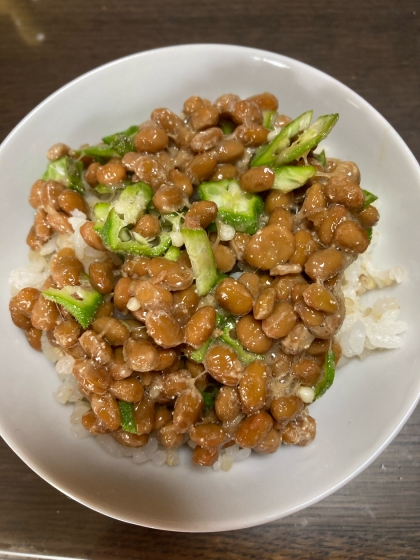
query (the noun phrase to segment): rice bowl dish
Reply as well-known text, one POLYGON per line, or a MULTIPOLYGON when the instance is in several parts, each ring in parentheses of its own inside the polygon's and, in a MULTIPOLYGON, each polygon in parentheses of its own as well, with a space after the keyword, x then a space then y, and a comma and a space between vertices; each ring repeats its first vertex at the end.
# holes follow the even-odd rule
MULTIPOLYGON (((346 302, 348 312, 347 319, 351 319, 344 324, 341 335, 345 338, 337 338, 340 344, 345 350, 346 357, 350 357, 353 355, 360 355, 363 359, 366 354, 366 348, 379 347, 381 346, 390 348, 399 346, 401 342, 399 335, 405 330, 406 326, 397 319, 398 305, 399 305, 395 298, 402 299, 402 307, 404 311, 404 319, 410 322, 411 310, 409 311, 407 317, 407 309, 405 299, 401 290, 396 293, 389 293, 389 288, 387 288, 387 292, 385 292, 385 296, 380 295, 382 299, 392 295, 393 300, 386 300, 385 302, 374 304, 370 300, 364 304, 364 309, 361 308, 357 299, 365 287, 373 287, 373 280, 379 286, 383 283, 384 285, 388 285, 392 282, 400 282, 403 276, 400 270, 394 270, 388 273, 379 274, 373 270, 369 258, 363 263, 359 261, 359 270, 349 267, 345 273, 350 275, 353 269, 353 277, 346 279, 348 290, 345 292, 346 302), (363 284, 363 287, 357 286, 357 283, 363 284), (381 325, 380 329, 378 325, 378 320, 381 325), (359 271, 363 269, 362 273, 359 271), (355 345, 352 344, 356 341, 355 345), (366 278, 368 281, 366 284, 366 278)), ((350 364, 346 364, 342 369, 337 371, 337 378, 333 387, 324 398, 326 403, 328 403, 329 415, 332 415, 337 420, 336 427, 329 425, 327 418, 329 416, 324 413, 326 405, 322 406, 323 400, 321 400, 313 405, 310 406, 314 408, 314 414, 318 422, 318 426, 324 427, 319 429, 317 437, 313 443, 304 449, 296 449, 296 453, 292 448, 288 449, 285 448, 284 459, 278 459, 283 464, 287 464, 283 461, 289 462, 289 458, 293 464, 297 465, 301 462, 299 459, 299 453, 302 453, 302 458, 306 457, 307 458, 302 460, 307 463, 308 459, 317 456, 320 452, 323 453, 325 452, 326 439, 321 434, 323 430, 328 440, 331 441, 332 433, 335 429, 339 430, 340 418, 345 418, 346 402, 352 399, 352 392, 347 392, 347 396, 345 396, 343 401, 342 387, 347 386, 360 387, 360 376, 366 369, 365 363, 373 364, 371 363, 378 358, 369 358, 361 362, 360 369, 360 374, 355 372, 354 366, 352 366, 352 379, 353 383, 350 383, 349 379, 349 375, 346 371, 350 366, 350 364), (336 406, 332 396, 337 389, 337 397, 341 394, 339 398, 341 406, 339 407, 341 411, 336 410, 336 406), (316 453, 313 446, 317 446, 316 453), (332 405, 333 410, 330 409, 332 405)), ((325 150, 327 154, 335 157, 339 157, 343 159, 349 158, 357 162, 361 162, 360 166, 362 171, 363 183, 364 188, 372 188, 374 191, 374 185, 376 185, 378 181, 372 181, 372 177, 370 175, 369 168, 366 164, 366 158, 360 153, 348 151, 344 148, 344 142, 340 137, 339 133, 334 130, 334 132, 331 136, 331 140, 329 139, 326 141, 325 150)), ((389 257, 382 261, 388 270, 395 264, 401 265, 401 268, 405 270, 404 274, 407 274, 407 262, 402 254, 401 260, 399 259, 397 254, 394 250, 393 242, 389 243, 389 236, 380 224, 378 237, 379 240, 372 259, 372 262, 376 263, 381 262, 384 253, 383 248, 386 239, 387 249, 389 253, 389 257)), ((269 462, 274 460, 274 464, 278 463, 275 457, 282 453, 282 448, 272 457, 266 458, 262 458, 259 460, 251 458, 243 463, 239 464, 229 471, 229 474, 222 477, 229 476, 231 471, 236 472, 239 479, 245 480, 248 476, 248 467, 244 467, 249 464, 252 470, 252 465, 258 465, 258 469, 263 468, 270 478, 271 468, 267 466, 269 462)), ((134 462, 143 463, 145 458, 150 459, 156 464, 168 463, 168 462, 173 464, 177 462, 176 456, 168 459, 166 452, 165 453, 165 461, 162 460, 163 456, 160 448, 154 449, 157 445, 154 443, 150 443, 148 448, 143 449, 143 455, 139 451, 142 449, 137 450, 138 455, 134 462)), ((90 141, 93 146, 98 138, 110 131, 121 129, 121 127, 117 127, 116 123, 111 124, 105 129, 103 125, 101 130, 95 134, 95 137, 90 137, 79 133, 77 137, 76 136, 72 139, 71 137, 50 137, 55 141, 64 140, 68 145, 77 146, 81 144, 86 139, 90 141)), ((233 461, 232 456, 234 456, 242 451, 239 447, 235 448, 232 446, 225 448, 213 466, 213 470, 228 470, 229 463, 233 461), (226 454, 227 459, 222 460, 226 454)), ((308 99, 303 99, 302 104, 298 107, 294 108, 291 99, 287 99, 286 89, 283 89, 279 95, 282 101, 282 106, 291 107, 289 110, 284 109, 284 112, 293 115, 299 114, 308 107, 308 99)), ((351 125, 346 118, 346 109, 342 104, 341 107, 337 97, 331 106, 340 113, 340 126, 346 125, 347 135, 351 139, 353 134, 351 125), (345 122, 341 124, 343 117, 345 122)), ((172 515, 169 510, 169 519, 161 525, 155 516, 152 522, 153 512, 153 504, 150 509, 148 515, 152 515, 151 516, 149 521, 142 520, 141 523, 151 524, 155 526, 163 526, 167 528, 173 528, 177 527, 177 530, 182 530, 182 525, 177 524, 174 517, 172 521, 168 521, 172 515)), ((42 275, 45 274, 46 270, 42 263, 41 259, 33 259, 31 266, 32 274, 35 279, 38 276, 40 282, 43 281, 42 275)), ((66 386, 61 387, 57 395, 60 400, 64 401, 70 397, 70 401, 77 396, 73 391, 74 388, 67 387, 68 381, 66 386)), ((383 207, 384 217, 381 217, 381 224, 386 222, 387 210, 386 200, 387 200, 383 190, 380 189, 375 192, 379 197, 381 205, 381 215, 383 207)), ((78 431, 77 427, 82 416, 85 412, 83 410, 84 406, 78 405, 73 413, 72 420, 74 424, 73 431, 78 431)), ((57 371, 63 377, 68 376, 66 367, 69 365, 64 361, 63 363, 63 356, 58 356, 57 364, 58 364, 57 371)), ((54 346, 50 347, 51 341, 46 341, 43 336, 42 344, 46 352, 50 354, 51 358, 55 361, 57 356, 54 356, 54 346)), ((125 515, 119 505, 116 510, 114 508, 112 515, 129 520, 134 520, 133 514, 125 515)), ((109 506, 103 507, 98 504, 93 506, 105 512, 111 512, 114 507, 112 504, 118 499, 111 496, 109 503, 108 501, 109 506)), ((23 278, 24 274, 22 271, 14 275, 13 279, 13 283, 18 290, 23 284, 18 282, 24 281, 23 278)), ((148 464, 146 464, 138 471, 145 473, 141 476, 146 478, 149 482, 155 478, 148 469, 148 464)), ((370 390, 370 383, 375 381, 377 376, 374 370, 372 371, 370 377, 371 381, 366 378, 365 388, 368 394, 370 390)), ((244 92, 243 95, 248 97, 256 92, 251 90, 246 86, 241 89, 235 87, 236 91, 244 92)), ((84 218, 76 213, 75 215, 70 218, 75 224, 83 225, 84 218)), ((68 421, 69 412, 62 416, 55 408, 54 410, 60 425, 64 423, 64 418, 66 415, 68 421), (62 418, 63 422, 59 419, 62 418)), ((87 438, 81 443, 87 451, 93 444, 92 438, 87 438)), ((388 383, 388 374, 384 373, 383 380, 385 381, 379 391, 387 391, 388 383)), ((284 503, 290 504, 281 510, 284 512, 280 515, 284 515, 286 510, 289 512, 291 511, 290 507, 294 507, 288 497, 284 503)), ((377 432, 379 439, 376 438, 375 441, 383 441, 383 435, 387 429, 384 425, 384 432, 381 427, 377 432)), ((9 262, 12 262, 12 268, 17 268, 21 265, 22 259, 17 260, 12 258, 9 262)), ((133 461, 122 461, 122 470, 127 473, 131 468, 127 465, 133 461)), ((316 114, 325 114, 328 110, 325 106, 325 108, 314 107, 316 114)), ((103 440, 103 445, 107 446, 109 444, 105 443, 110 436, 104 434, 96 438, 99 440, 103 440)), ((333 477, 331 479, 331 484, 336 485, 340 483, 339 480, 344 481, 342 477, 333 477)), ((99 468, 104 475, 108 467, 108 461, 105 461, 99 468)), ((187 452, 180 455, 181 463, 185 464, 184 457, 191 457, 191 452, 187 452)), ((381 414, 375 411, 374 422, 379 422, 376 427, 379 427, 381 414)), ((33 179, 42 175, 42 169, 38 169, 36 173, 30 172, 33 179)), ((237 522, 242 526, 256 522, 250 520, 248 515, 248 521, 243 520, 237 522)), ((167 102, 169 106, 175 110, 179 107, 180 103, 178 99, 177 104, 171 102, 167 102)), ((378 361, 381 370, 385 371, 384 368, 385 361, 379 356, 378 361)), ((220 89, 215 95, 212 91, 209 91, 208 96, 215 100, 220 93, 220 89)), ((248 64, 245 59, 241 59, 241 55, 238 53, 238 64, 248 64), (239 59, 243 61, 239 63, 239 59)), ((411 338, 405 335, 404 339, 409 348, 411 348, 411 338)), ((4 421, 2 424, 3 433, 5 433, 5 437, 10 441, 8 430, 4 431, 4 421)), ((305 491, 302 487, 302 490, 310 501, 311 499, 311 492, 305 491)), ((397 402, 401 399, 398 389, 394 395, 397 402)), ((302 496, 301 491, 294 495, 296 499, 300 501, 302 496)), ((166 473, 179 471, 179 469, 164 469, 166 473)), ((274 506, 270 506, 273 515, 279 515, 274 513, 275 508, 278 512, 280 510, 274 506)), ((261 501, 257 499, 254 492, 252 492, 253 498, 258 505, 261 501)), ((225 487, 227 483, 219 482, 217 484, 220 488, 225 487)), ((37 367, 42 367, 36 358, 33 362, 37 367)), ((61 478, 60 487, 65 488, 64 480, 61 478)), ((261 506, 257 505, 255 511, 262 512, 261 506)), ((371 161, 375 161, 375 155, 371 154, 369 157, 371 161)), ((232 528, 232 524, 227 523, 227 521, 223 521, 225 528, 228 524, 232 528)), ((331 466, 333 466, 336 461, 329 459, 331 466)), ((262 520, 263 518, 267 521, 270 517, 265 516, 258 519, 262 520)), ((225 514, 231 516, 232 515, 232 511, 231 509, 225 514)), ((265 89, 270 90, 267 79, 265 89)), ((132 119, 121 121, 128 123, 133 122, 132 119)), ((376 125, 370 122, 372 130, 374 130, 376 125)), ((350 476, 350 471, 346 469, 346 477, 350 476)), ((173 475, 165 474, 164 477, 172 478, 173 475)), ((350 461, 348 464, 349 468, 352 468, 353 463, 350 461)), ((408 281, 407 288, 410 293, 410 282, 408 281)), ((372 443, 364 449, 372 449, 372 443)), ((417 397, 416 390, 410 394, 417 397)), ((361 423, 363 420, 363 407, 360 421, 361 423)), ((357 426, 359 421, 358 419, 354 428, 357 432, 357 426)), ((47 384, 51 385, 54 381, 50 379, 47 384)), ((41 384, 45 385, 46 381, 45 377, 41 384)), ((284 72, 288 72, 288 69, 280 70, 279 71, 284 72)), ((193 488, 195 484, 193 476, 192 481, 193 488)), ((88 456, 91 456, 91 451, 88 451, 88 456)), ((162 470, 158 468, 161 477, 162 470)), ((392 143, 395 138, 391 135, 392 143)), ((240 453, 237 460, 242 458, 240 453)), ((375 235, 373 235, 373 242, 375 242, 375 235)), ((267 496, 264 490, 263 494, 266 498, 267 496)), ((245 51, 238 50, 241 52, 245 55, 245 51)), ((44 258, 49 255, 40 255, 44 258)), ((78 469, 75 464, 75 473, 78 469)), ((301 472, 301 467, 298 467, 298 471, 301 472)), ((69 482, 72 478, 74 483, 74 477, 70 477, 69 482)), ((152 110, 154 105, 149 105, 152 110)), ((147 114, 142 117, 147 119, 147 114)), ((347 285, 342 285, 345 290, 347 285)), ((97 453, 93 452, 92 458, 97 453)), ((78 499, 83 499, 79 494, 78 499)), ((203 90, 202 95, 207 94, 203 90)), ((365 438, 369 439, 369 433, 365 438)), ((69 446, 74 447, 73 442, 69 446)), ((390 353, 387 355, 391 356, 394 353, 390 353)), ((410 276, 410 270, 408 270, 409 278, 410 276)), ((331 104, 331 97, 328 102, 331 104)), ((51 242, 50 248, 54 245, 51 242)), ((243 455, 249 454, 246 451, 243 455)), ((233 497, 236 494, 233 490, 233 497)), ((87 460, 91 463, 91 458, 87 460)), ((296 489, 296 484, 292 487, 296 489)), ((161 497, 157 500, 161 502, 161 497)), ((294 498, 293 503, 297 503, 294 498)), ((161 105, 164 105, 164 99, 161 105)), ((22 338, 19 343, 22 344, 22 338)), ((9 423, 11 417, 9 414, 9 423)), ((123 453, 131 454, 125 451, 123 453)), ((341 469, 341 472, 343 476, 343 470, 341 469)), ((203 527, 209 525, 200 525, 203 527)), ((94 258, 95 254, 90 257, 94 258)), ((407 409, 400 409, 405 410, 407 414, 407 409)), ((223 92, 227 88, 223 88, 223 92)), ((405 281, 403 285, 407 285, 405 281)), ((309 463, 313 460, 309 459, 309 463)), ((280 492, 284 492, 283 488, 280 492)), ((317 496, 321 496, 318 492, 317 496)), ((214 523, 212 527, 216 527, 214 523)), ((216 526, 220 528, 220 524, 216 526)), ((187 95, 190 92, 186 91, 187 95)), ((94 502, 90 501, 91 505, 94 502)), ((328 80, 324 83, 327 84, 328 80)), ((48 474, 49 480, 51 479, 48 474)), ((328 486, 332 489, 331 485, 328 486)), ((8 147, 6 143, 5 147, 8 147)), ((37 397, 37 400, 41 397, 37 397)), ((293 475, 291 479, 293 481, 293 475)), ((319 483, 317 486, 319 489, 319 483)))
POLYGON ((178 448, 186 442, 193 450, 193 464, 228 471, 234 461, 242 460, 252 453, 273 454, 283 444, 306 446, 316 437, 316 422, 308 413, 309 405, 331 388, 342 352, 347 359, 378 348, 399 348, 406 324, 396 321, 400 303, 394 298, 376 300, 369 311, 358 298, 364 291, 402 280, 402 270, 380 271, 371 268, 367 252, 379 214, 374 204, 378 197, 360 187, 360 171, 355 163, 332 159, 315 150, 337 121, 338 115, 325 115, 311 124, 312 112, 306 112, 294 120, 278 112, 278 99, 269 92, 243 99, 231 93, 220 96, 214 103, 192 95, 184 103, 181 117, 164 108, 152 111, 150 120, 104 138, 101 144, 73 149, 59 142, 46 152, 50 162, 42 179, 34 182, 28 200, 37 213, 26 241, 41 276, 32 279, 25 269, 11 272, 12 296, 9 306, 13 323, 24 331, 30 345, 56 363, 56 370, 63 382, 55 396, 60 403, 77 402, 71 419, 75 436, 96 435, 101 446, 114 457, 133 457, 134 464, 179 465, 178 448))

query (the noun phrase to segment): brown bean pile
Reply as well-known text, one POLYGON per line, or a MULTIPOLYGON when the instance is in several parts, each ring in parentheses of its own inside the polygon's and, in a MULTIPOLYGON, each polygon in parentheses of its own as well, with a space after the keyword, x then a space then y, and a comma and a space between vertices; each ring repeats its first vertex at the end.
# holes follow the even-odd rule
MULTIPOLYGON (((315 438, 316 425, 302 397, 302 388, 314 388, 320 378, 327 351, 332 348, 338 361, 341 347, 333 340, 345 317, 345 308, 340 286, 343 270, 369 245, 366 229, 377 223, 379 216, 373 205, 361 211, 364 201, 357 165, 328 158, 325 168, 309 152, 304 163, 316 166, 320 173, 304 186, 287 194, 273 188, 274 174, 270 167, 248 167, 256 148, 267 142, 268 129, 263 126, 263 110, 277 111, 278 103, 273 95, 266 93, 242 100, 234 94, 222 95, 215 103, 193 96, 184 102, 182 118, 165 108, 153 110, 149 121, 142 124, 134 139, 135 151, 103 164, 83 156, 84 180, 93 190, 97 184, 115 186, 127 179, 146 182, 154 190, 153 205, 161 215, 189 208, 184 219, 198 228, 206 228, 217 219, 218 208, 214 202, 196 200, 195 187, 206 180, 237 179, 244 191, 262 195, 265 207, 260 229, 253 235, 237 232, 231 240, 224 242, 216 232, 208 233, 218 268, 223 273, 243 272, 222 279, 208 295, 200 298, 196 293, 193 273, 186 250, 175 263, 164 258, 132 257, 120 262, 106 250, 91 220, 80 228, 86 244, 104 255, 86 269, 71 248, 62 249, 50 259, 50 275, 43 288, 79 285, 81 272, 88 272, 92 286, 105 297, 87 331, 62 307, 45 298, 38 289, 26 287, 10 300, 10 314, 15 325, 23 329, 31 346, 40 351, 43 330, 51 344, 75 359, 73 373, 92 408, 83 416, 83 426, 94 434, 110 433, 123 446, 143 447, 152 433, 166 450, 194 441, 193 464, 210 466, 217 460, 220 450, 234 444, 268 455, 284 444, 307 445, 315 438), (264 356, 245 366, 232 346, 219 339, 216 310, 234 316, 237 324, 230 334, 247 351, 264 356), (122 430, 118 401, 133 403, 137 434, 122 430), (215 338, 201 364, 190 359, 191 353, 211 337, 215 338), (233 124, 233 133, 224 134, 220 125, 222 119, 233 124), (211 395, 215 402, 205 406, 203 394, 211 395)), ((36 181, 28 199, 37 213, 26 243, 37 252, 54 234, 71 234, 70 213, 76 209, 90 216, 91 211, 83 196, 55 181, 36 181)), ((143 214, 133 230, 151 240, 161 233, 161 222, 154 214, 143 214)), ((73 153, 66 145, 57 144, 47 153, 51 160, 73 153)), ((292 119, 276 114, 275 127, 283 127, 292 119)))

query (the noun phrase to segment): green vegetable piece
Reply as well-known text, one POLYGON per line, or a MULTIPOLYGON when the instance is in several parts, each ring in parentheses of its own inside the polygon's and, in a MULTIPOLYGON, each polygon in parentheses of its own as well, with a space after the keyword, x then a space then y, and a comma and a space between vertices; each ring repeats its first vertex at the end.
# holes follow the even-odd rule
POLYGON ((42 178, 45 181, 53 180, 59 182, 65 186, 66 188, 74 190, 83 195, 85 191, 85 186, 83 178, 83 166, 82 162, 78 162, 71 158, 67 156, 64 157, 49 163, 47 169, 42 178))
POLYGON ((138 132, 139 126, 135 125, 130 127, 125 131, 113 134, 102 138, 104 144, 100 144, 83 148, 76 151, 76 152, 80 157, 87 156, 91 157, 99 162, 103 164, 112 157, 121 158, 129 152, 135 151, 135 146, 133 140, 134 135, 138 132))
POLYGON ((214 339, 213 338, 209 338, 202 346, 195 350, 190 353, 188 357, 192 360, 198 363, 202 363, 211 343, 212 343, 214 339))
POLYGON ((122 401, 118 401, 118 403, 121 415, 121 427, 124 431, 135 434, 138 434, 137 425, 134 413, 134 408, 133 404, 128 402, 122 401))
POLYGON ((316 173, 317 169, 313 166, 283 166, 274 170, 275 178, 272 188, 287 193, 303 185, 316 173))
POLYGON ((378 198, 376 195, 368 191, 363 189, 363 192, 365 196, 365 200, 363 205, 362 208, 363 209, 367 208, 369 206, 377 200, 378 198))
MULTIPOLYGON (((153 245, 146 239, 137 233, 130 231, 144 211, 152 199, 153 191, 146 183, 138 182, 130 185, 123 190, 118 199, 110 204, 110 208, 104 223, 102 220, 105 213, 105 207, 99 207, 99 218, 95 225, 95 230, 99 232, 103 243, 107 249, 121 255, 143 255, 147 257, 158 257, 167 251, 171 245, 171 238, 169 233, 164 232, 160 235, 158 244, 153 245)), ((98 205, 94 205, 96 209, 98 205)))
POLYGON ((222 315, 221 313, 217 312, 216 313, 216 327, 225 331, 229 334, 230 331, 236 327, 236 322, 235 318, 231 315, 222 315))
POLYGON ((277 113, 276 111, 272 110, 264 110, 262 111, 263 119, 263 126, 268 129, 273 130, 273 126, 272 125, 273 119, 277 113))
POLYGON ((199 392, 202 394, 204 402, 204 412, 206 412, 214 408, 216 398, 219 391, 219 387, 214 387, 210 390, 212 391, 205 390, 199 392))
POLYGON ((122 255, 126 254, 150 256, 160 256, 170 247, 171 241, 169 233, 161 233, 159 244, 151 245, 147 240, 131 230, 139 217, 143 214, 153 195, 152 187, 142 182, 137 182, 129 185, 122 191, 118 199, 110 204, 102 203, 95 204, 94 211, 96 219, 95 228, 101 236, 103 243, 107 249, 122 255))
POLYGON ((218 207, 218 215, 225 223, 234 227, 236 231, 250 234, 254 234, 257 230, 259 226, 259 220, 264 208, 263 199, 258 195, 244 192, 237 181, 225 179, 220 181, 214 182, 202 183, 198 189, 199 195, 202 200, 209 200, 215 202, 218 207))
POLYGON ((325 150, 321 150, 323 151, 319 154, 313 154, 314 158, 325 168, 327 163, 325 152, 325 150))
POLYGON ((245 350, 238 340, 231 337, 230 333, 236 326, 236 321, 234 317, 230 315, 224 316, 218 313, 216 321, 217 327, 223 331, 219 338, 223 342, 233 348, 242 362, 247 365, 253 362, 257 359, 263 359, 262 355, 251 353, 245 350))
MULTIPOLYGON (((152 193, 150 187, 143 182, 131 184, 124 189, 117 200, 112 203, 99 203, 95 204, 94 209, 95 224, 94 228, 99 234, 102 231, 112 209, 117 208, 117 216, 121 221, 121 230, 127 226, 134 225, 139 215, 143 213, 150 199, 152 193)), ((125 240, 131 240, 131 236, 129 233, 125 240)), ((110 228, 109 222, 106 227, 110 228)))
POLYGON ((232 121, 224 119, 220 119, 222 120, 219 120, 219 125, 224 135, 229 135, 233 133, 236 127, 234 123, 232 121))
POLYGON ((125 225, 135 224, 138 218, 142 215, 153 196, 153 191, 150 186, 142 182, 138 182, 129 185, 122 191, 119 197, 112 205, 116 212, 121 216, 124 221, 125 225))
POLYGON ((372 240, 372 235, 373 231, 372 228, 366 228, 366 230, 365 230, 368 237, 370 243, 372 240))
POLYGON ((108 194, 115 193, 115 192, 128 186, 131 183, 128 181, 124 181, 124 182, 111 186, 102 184, 98 184, 93 187, 99 194, 108 194))
POLYGON ((335 375, 335 353, 330 350, 327 351, 324 365, 323 369, 323 373, 315 388, 315 400, 319 398, 330 388, 333 383, 335 375))
POLYGON ((218 270, 218 275, 217 279, 216 284, 218 284, 224 280, 225 279, 229 277, 229 275, 223 273, 219 271, 218 270))
POLYGON ((180 213, 172 213, 161 216, 161 219, 162 225, 167 226, 171 226, 173 232, 180 232, 181 230, 181 222, 182 222, 184 218, 184 214, 180 213))
POLYGON ((162 255, 168 250, 171 245, 171 238, 169 233, 163 232, 159 237, 159 241, 157 245, 151 245, 146 239, 135 233, 131 233, 124 220, 120 218, 115 208, 112 208, 103 226, 99 231, 101 237, 104 245, 107 249, 122 255, 139 255, 153 257, 162 255))
POLYGON ((229 327, 224 329, 223 330, 223 334, 219 335, 219 340, 230 346, 236 353, 241 361, 246 365, 248 365, 258 359, 263 359, 262 355, 251 353, 245 350, 238 340, 232 338, 228 332, 232 329, 229 327))
POLYGON ((196 291, 199 296, 204 296, 211 290, 218 280, 218 274, 215 260, 212 248, 206 231, 202 229, 192 229, 183 227, 181 231, 184 241, 187 253, 190 259, 194 277, 196 281, 196 291))
POLYGON ((128 153, 136 151, 133 139, 123 134, 119 135, 115 139, 110 145, 117 153, 121 158, 128 153))
POLYGON ((213 222, 207 226, 206 231, 209 233, 213 232, 217 232, 217 226, 216 222, 213 222))
POLYGON ((105 221, 109 213, 111 207, 111 203, 100 202, 102 203, 96 203, 93 209, 94 215, 96 221, 105 221))
POLYGON ((338 120, 339 116, 338 114, 332 114, 319 117, 308 129, 303 132, 295 142, 288 147, 282 150, 278 155, 276 159, 276 165, 284 165, 303 156, 318 145, 321 141, 327 137, 338 120))
POLYGON ((94 186, 94 189, 100 194, 110 194, 115 191, 115 186, 114 188, 110 186, 102 184, 98 184, 94 186))
POLYGON ((95 222, 94 228, 96 232, 100 232, 108 216, 109 212, 111 208, 111 203, 98 203, 94 205, 93 211, 95 222))
POLYGON ((219 328, 224 328, 222 327, 226 324, 225 323, 226 316, 221 314, 219 311, 216 311, 216 327, 219 328))
POLYGON ((124 131, 112 134, 102 138, 102 140, 105 144, 112 145, 122 136, 130 137, 135 135, 138 131, 139 130, 139 126, 137 125, 133 125, 124 131))
POLYGON ((171 246, 165 254, 165 258, 171 261, 177 261, 181 253, 181 251, 178 247, 172 246, 171 246))
POLYGON ((301 115, 296 119, 284 127, 276 137, 266 146, 262 146, 251 162, 251 167, 262 166, 262 165, 269 166, 275 165, 278 154, 290 145, 292 138, 309 127, 313 115, 313 111, 307 111, 301 115))
POLYGON ((104 144, 98 144, 100 145, 89 146, 75 151, 80 158, 85 156, 90 157, 102 164, 104 164, 110 159, 114 157, 119 159, 120 155, 116 149, 111 146, 104 144))
POLYGON ((51 288, 43 292, 44 297, 62 306, 79 322, 82 327, 86 329, 94 319, 97 310, 103 301, 103 296, 91 287, 87 288, 87 284, 83 282, 81 286, 66 286, 61 289, 57 289, 51 288))
POLYGON ((235 328, 236 324, 235 318, 230 315, 223 315, 218 312, 216 314, 216 324, 217 328, 222 330, 222 334, 216 339, 210 338, 199 348, 193 351, 189 356, 189 358, 199 363, 203 363, 206 354, 210 346, 215 340, 223 342, 232 348, 236 353, 241 361, 246 365, 248 365, 258 359, 263 359, 263 356, 246 351, 238 340, 232 338, 230 332, 235 328))

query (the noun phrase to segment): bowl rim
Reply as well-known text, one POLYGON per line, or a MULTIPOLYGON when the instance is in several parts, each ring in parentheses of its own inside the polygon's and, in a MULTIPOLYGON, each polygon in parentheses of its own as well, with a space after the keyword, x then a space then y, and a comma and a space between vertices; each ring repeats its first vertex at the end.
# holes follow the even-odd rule
MULTIPOLYGON (((169 53, 201 49, 207 51, 228 51, 242 53, 261 57, 265 55, 280 62, 305 69, 320 75, 325 80, 356 97, 360 104, 375 115, 389 129, 414 165, 420 178, 420 167, 419 163, 401 136, 387 120, 368 102, 356 92, 340 81, 319 69, 293 58, 271 51, 245 46, 217 43, 192 43, 187 44, 167 46, 138 52, 110 61, 90 70, 68 82, 52 93, 36 106, 9 132, 0 145, 0 156, 3 149, 17 132, 42 108, 65 90, 84 79, 111 67, 133 59, 153 56, 157 53, 169 53)), ((141 526, 150 528, 170 531, 198 533, 237 530, 256 526, 277 520, 302 510, 316 503, 329 496, 352 480, 373 463, 398 434, 413 412, 420 399, 420 392, 411 399, 411 404, 386 438, 373 454, 355 470, 334 486, 318 494, 304 503, 295 506, 280 514, 249 516, 246 522, 237 522, 233 520, 226 529, 226 522, 199 522, 196 527, 182 527, 182 523, 163 522, 161 525, 142 523, 141 526)), ((62 489, 51 473, 45 473, 37 461, 29 456, 21 445, 15 442, 0 420, 0 435, 17 456, 39 476, 60 492, 70 498, 96 512, 101 513, 114 519, 135 525, 140 524, 132 520, 108 511, 106 505, 92 504, 81 496, 75 496, 71 492, 62 489)))

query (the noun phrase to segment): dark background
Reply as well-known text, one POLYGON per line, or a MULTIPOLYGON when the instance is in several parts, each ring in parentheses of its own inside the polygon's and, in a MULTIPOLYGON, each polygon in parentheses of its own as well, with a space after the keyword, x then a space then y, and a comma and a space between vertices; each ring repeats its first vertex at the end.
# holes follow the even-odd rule
MULTIPOLYGON (((62 85, 96 66, 132 53, 169 45, 204 42, 225 43, 256 47, 280 53, 310 64, 342 81, 371 103, 396 129, 419 160, 420 156, 420 1, 413 0, 295 1, 193 0, 118 0, 0 0, 0 141, 36 105, 62 85)), ((168 533, 131 526, 102 516, 66 498, 30 471, 0 439, 0 551, 10 551, 91 559, 125 558, 158 559, 162 558, 267 559, 351 559, 420 558, 420 411, 418 407, 404 429, 378 460, 355 480, 323 502, 285 519, 256 528, 226 533, 193 535, 168 533)))

